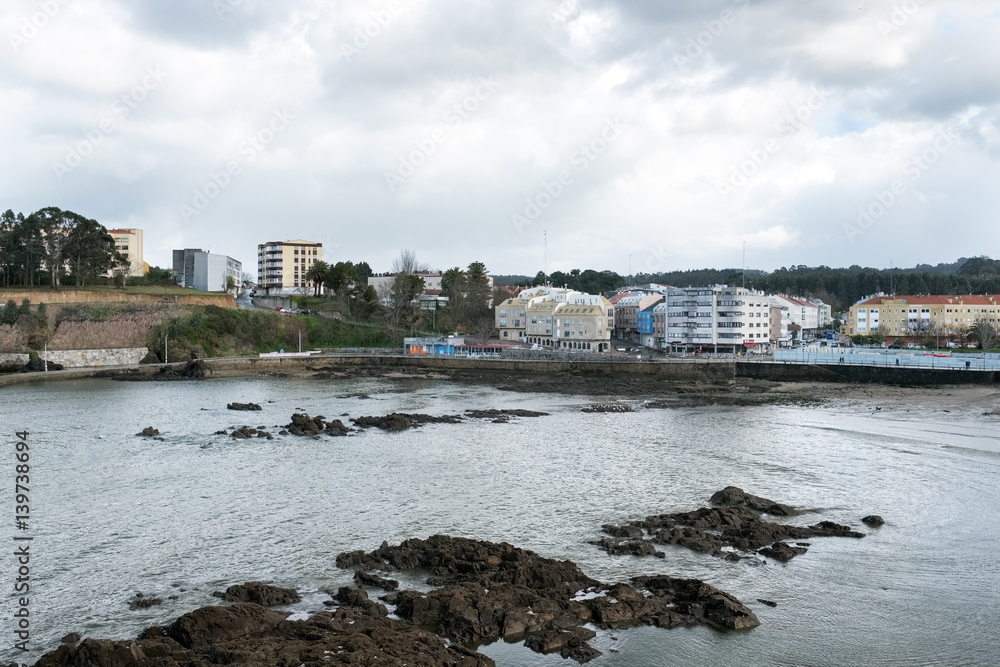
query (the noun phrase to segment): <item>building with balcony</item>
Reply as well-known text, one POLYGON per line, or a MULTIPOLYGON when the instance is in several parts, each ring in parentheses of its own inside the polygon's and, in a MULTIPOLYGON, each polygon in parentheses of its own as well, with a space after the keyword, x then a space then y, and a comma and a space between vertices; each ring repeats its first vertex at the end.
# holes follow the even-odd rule
POLYGON ((715 352, 736 353, 744 350, 763 351, 771 348, 771 301, 762 293, 741 288, 718 285, 709 287, 693 287, 670 290, 667 297, 666 328, 666 346, 673 352, 715 352))
POLYGON ((309 269, 317 262, 322 260, 322 243, 316 243, 303 240, 293 240, 282 242, 271 242, 258 245, 258 273, 257 290, 263 290, 265 295, 306 295, 315 288, 314 283, 306 278, 309 269))
POLYGON ((517 297, 508 299, 496 306, 496 325, 501 341, 521 342, 546 349, 584 350, 598 352, 610 350, 611 331, 614 323, 614 308, 606 298, 570 290, 547 287, 537 287, 522 291, 517 297))
POLYGON ((1000 324, 1000 299, 996 296, 971 295, 966 296, 928 295, 911 296, 877 296, 869 298, 851 307, 846 315, 842 330, 848 335, 869 335, 875 333, 882 334, 890 341, 900 338, 915 342, 922 338, 934 336, 954 337, 967 330, 978 320, 983 320, 996 327, 1000 324))

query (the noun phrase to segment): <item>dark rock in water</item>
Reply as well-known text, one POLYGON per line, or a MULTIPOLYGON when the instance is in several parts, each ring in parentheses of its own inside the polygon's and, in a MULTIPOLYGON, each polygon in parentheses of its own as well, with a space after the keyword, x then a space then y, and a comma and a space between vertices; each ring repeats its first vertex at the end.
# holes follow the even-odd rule
MULTIPOLYGON (((859 538, 865 536, 846 526, 827 521, 810 526, 798 526, 765 521, 760 513, 797 514, 795 509, 770 500, 747 494, 735 487, 728 487, 712 496, 713 502, 723 506, 701 508, 695 511, 647 516, 644 521, 633 521, 623 526, 604 524, 604 531, 615 537, 632 538, 646 534, 652 535, 653 543, 675 545, 736 561, 758 552, 776 558, 786 560, 806 550, 786 545, 779 547, 775 543, 819 537, 846 537, 859 538)), ((613 554, 622 553, 620 541, 603 540, 594 543, 613 554)), ((798 547, 808 546, 808 543, 798 543, 798 547)))
POLYGON ((731 507, 745 506, 756 511, 771 514, 777 516, 790 516, 798 514, 792 507, 761 497, 746 493, 738 487, 729 486, 711 496, 710 502, 715 505, 719 505, 731 507))
POLYGON ((162 604, 162 599, 152 596, 146 596, 141 593, 136 593, 135 596, 128 601, 129 609, 132 610, 148 608, 162 604))
POLYGON ((807 552, 807 548, 803 547, 794 547, 784 542, 777 542, 772 545, 758 550, 758 553, 782 562, 787 562, 796 556, 807 552))
POLYGON ((237 411, 261 411, 262 407, 258 404, 252 403, 227 403, 227 409, 237 411))
POLYGON ((223 593, 216 592, 213 595, 231 602, 250 602, 266 607, 288 604, 300 601, 301 598, 295 589, 279 587, 256 581, 238 585, 232 585, 223 593))
POLYGON ((456 642, 480 642, 526 635, 525 645, 536 651, 552 651, 584 663, 601 654, 586 643, 594 634, 583 626, 589 622, 603 628, 640 624, 665 626, 708 624, 719 628, 744 629, 759 624, 751 611, 730 596, 699 581, 657 578, 658 586, 644 580, 635 587, 623 583, 610 586, 589 578, 572 562, 549 559, 504 543, 494 543, 437 535, 426 540, 412 539, 395 546, 384 545, 369 553, 358 550, 337 555, 337 566, 387 570, 427 569, 433 576, 427 582, 441 588, 428 592, 404 590, 382 597, 396 606, 396 615, 421 627, 436 627, 439 634, 456 642), (635 588, 640 586, 650 589, 650 598, 635 588))
POLYGON ((466 410, 465 415, 470 418, 493 419, 508 417, 526 417, 531 418, 536 417, 549 416, 549 413, 520 409, 486 409, 482 410, 466 410))
POLYGON ((618 404, 598 404, 585 407, 580 411, 586 413, 624 413, 633 412, 634 410, 631 406, 618 404))
POLYGON ((287 621, 285 615, 248 602, 224 607, 205 607, 184 615, 165 628, 153 627, 146 629, 136 640, 112 641, 86 639, 78 646, 64 645, 38 659, 37 667, 190 667, 225 664, 281 667, 303 665, 384 665, 388 667, 446 665, 460 667, 496 667, 492 659, 460 646, 449 646, 439 638, 408 623, 373 614, 357 607, 342 607, 334 612, 321 612, 304 621, 287 621))
POLYGON ((758 598, 757 601, 770 607, 777 607, 777 603, 773 601, 758 598))
POLYGON ((628 538, 635 539, 643 537, 643 531, 640 527, 632 525, 626 525, 602 524, 602 531, 616 538, 628 538))
POLYGON ((203 379, 207 377, 211 377, 213 373, 210 367, 201 359, 193 359, 188 362, 183 371, 183 376, 188 379, 203 379))
POLYGON ((81 638, 80 634, 75 632, 71 632, 64 636, 60 641, 64 644, 75 644, 79 642, 81 638))
POLYGON ((297 436, 317 436, 324 432, 328 435, 335 436, 344 436, 353 431, 339 420, 334 420, 326 423, 323 416, 312 417, 304 413, 294 413, 290 424, 285 427, 286 433, 297 436))
POLYGON ((146 437, 151 437, 156 436, 160 434, 159 430, 151 426, 145 428, 140 432, 135 435, 139 436, 146 437))
POLYGON ((863 523, 869 526, 876 527, 884 525, 884 520, 881 516, 877 515, 868 515, 861 519, 863 523))
POLYGON ((388 611, 385 606, 370 600, 364 590, 347 587, 341 587, 333 598, 342 606, 355 608, 363 610, 367 613, 378 616, 388 616, 388 611))
POLYGON ((289 431, 282 429, 284 430, 279 431, 279 435, 288 435, 290 434, 289 431))
POLYGON ((360 428, 375 427, 387 431, 400 431, 433 423, 457 424, 463 421, 462 416, 454 415, 435 416, 424 414, 393 413, 383 416, 364 416, 349 420, 360 428))
POLYGON ((231 437, 237 439, 249 439, 254 437, 261 438, 269 439, 267 440, 273 439, 273 435, 262 429, 255 429, 245 425, 236 429, 232 432, 231 437))
POLYGON ((228 435, 228 433, 225 429, 215 432, 215 435, 228 435))
POLYGON ((387 579, 359 570, 355 572, 354 580, 360 586, 367 586, 380 588, 387 591, 397 591, 399 584, 397 580, 387 579))
POLYGON ((660 558, 666 557, 664 553, 656 549, 651 542, 641 538, 615 537, 610 537, 590 542, 602 548, 610 555, 633 555, 638 556, 653 555, 660 558))

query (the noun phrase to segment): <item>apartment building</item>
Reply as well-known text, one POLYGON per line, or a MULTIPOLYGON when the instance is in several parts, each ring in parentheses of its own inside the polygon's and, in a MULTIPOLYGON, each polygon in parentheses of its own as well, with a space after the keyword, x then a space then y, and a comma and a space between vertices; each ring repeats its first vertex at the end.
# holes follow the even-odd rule
POLYGON ((610 349, 611 330, 614 324, 614 308, 609 301, 602 296, 549 287, 538 287, 522 291, 518 296, 508 299, 496 306, 496 324, 501 340, 522 342, 544 348, 575 349, 602 352, 610 349))
POLYGON ((663 294, 635 292, 620 299, 614 306, 615 318, 614 328, 616 337, 638 342, 639 338, 638 326, 639 312, 651 308, 659 303, 664 302, 666 298, 663 294))
POLYGON ((263 290, 266 295, 287 295, 308 294, 314 287, 314 283, 306 279, 306 274, 313 264, 322 260, 322 243, 315 243, 300 239, 282 242, 271 242, 258 245, 258 290, 263 290))
POLYGON ((148 265, 144 262, 143 247, 143 230, 135 228, 108 229, 109 234, 113 237, 116 250, 128 258, 130 268, 129 275, 135 277, 142 277, 148 269, 148 265))
POLYGON ((771 348, 770 300, 763 293, 735 287, 728 287, 720 286, 673 289, 668 293, 667 302, 666 346, 673 352, 739 352, 746 348, 758 351, 771 348))
POLYGON ((997 296, 970 295, 966 296, 924 295, 908 296, 888 296, 880 295, 865 300, 850 307, 843 330, 849 335, 880 333, 891 338, 896 337, 909 338, 938 335, 951 336, 969 328, 978 320, 984 320, 996 326, 1000 323, 1000 304, 997 296))
POLYGON ((242 263, 228 256, 212 253, 199 249, 174 249, 173 254, 173 278, 182 287, 190 287, 196 290, 222 292, 227 291, 228 279, 232 278, 234 286, 242 285, 242 263))

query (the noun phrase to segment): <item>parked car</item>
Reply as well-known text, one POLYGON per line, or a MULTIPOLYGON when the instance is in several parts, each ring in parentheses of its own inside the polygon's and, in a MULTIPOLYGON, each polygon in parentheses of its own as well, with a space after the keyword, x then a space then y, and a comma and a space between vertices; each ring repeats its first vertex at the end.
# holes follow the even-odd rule
POLYGON ((903 349, 901 345, 897 343, 895 343, 888 346, 888 349, 903 349))
POLYGON ((950 341, 945 344, 946 348, 950 349, 954 349, 961 348, 961 344, 954 342, 950 341))

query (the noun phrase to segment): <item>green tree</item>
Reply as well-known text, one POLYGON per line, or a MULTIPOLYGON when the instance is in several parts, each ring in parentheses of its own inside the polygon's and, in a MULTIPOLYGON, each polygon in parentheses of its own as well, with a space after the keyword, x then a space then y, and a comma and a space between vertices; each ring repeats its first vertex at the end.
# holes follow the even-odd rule
POLYGON ((64 211, 56 207, 46 207, 29 215, 29 222, 40 230, 43 257, 50 276, 50 285, 52 289, 60 289, 60 279, 67 258, 65 250, 73 229, 86 218, 70 211, 64 211))
POLYGON ((966 333, 968 339, 979 343, 984 352, 989 352, 993 345, 997 337, 997 331, 995 325, 984 319, 976 319, 966 333))
POLYGON ((313 263, 305 274, 305 280, 313 282, 314 288, 314 296, 318 297, 326 279, 330 266, 324 261, 320 260, 313 263))
POLYGON ((71 272, 76 276, 78 286, 82 287, 86 285, 87 280, 106 273, 112 268, 116 251, 114 240, 105 227, 91 219, 80 218, 68 235, 63 251, 65 259, 69 263, 71 272))
POLYGON ((395 339, 400 340, 412 327, 415 322, 418 311, 417 299, 424 289, 424 279, 418 276, 410 274, 401 274, 385 284, 378 296, 381 303, 383 319, 395 339))
POLYGON ((7 301, 7 302, 2 311, 0 311, 0 324, 12 325, 16 324, 20 316, 16 302, 12 299, 7 301))

